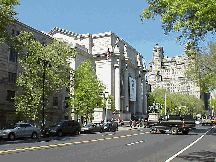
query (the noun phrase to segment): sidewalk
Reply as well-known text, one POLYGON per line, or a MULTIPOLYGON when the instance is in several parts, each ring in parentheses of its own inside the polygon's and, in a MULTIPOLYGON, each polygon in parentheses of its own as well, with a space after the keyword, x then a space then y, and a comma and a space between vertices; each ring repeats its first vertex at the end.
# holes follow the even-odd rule
POLYGON ((121 127, 120 125, 118 128, 119 131, 128 130, 134 130, 144 128, 142 127, 134 127, 136 128, 132 127, 132 128, 128 125, 124 125, 121 127))

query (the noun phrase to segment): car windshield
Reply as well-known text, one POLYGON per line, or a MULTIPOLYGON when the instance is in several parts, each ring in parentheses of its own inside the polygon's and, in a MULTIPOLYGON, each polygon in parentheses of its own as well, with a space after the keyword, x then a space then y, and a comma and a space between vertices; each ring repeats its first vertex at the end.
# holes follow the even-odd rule
POLYGON ((13 129, 17 127, 17 124, 13 124, 9 125, 3 128, 3 130, 8 129, 13 129))
POLYGON ((85 127, 91 127, 92 125, 93 124, 89 124, 85 125, 85 127))
POLYGON ((62 120, 61 122, 54 123, 54 124, 49 127, 56 127, 61 125, 62 124, 62 120))
POLYGON ((104 123, 104 126, 109 126, 109 123, 104 123))

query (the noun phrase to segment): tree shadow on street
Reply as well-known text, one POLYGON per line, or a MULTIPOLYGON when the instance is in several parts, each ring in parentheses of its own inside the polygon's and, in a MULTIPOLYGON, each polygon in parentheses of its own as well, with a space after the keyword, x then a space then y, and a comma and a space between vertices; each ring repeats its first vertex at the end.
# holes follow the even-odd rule
POLYGON ((194 161, 199 162, 197 161, 206 162, 215 162, 216 158, 216 153, 214 152, 209 151, 205 150, 201 150, 200 152, 194 152, 190 153, 187 155, 180 155, 175 158, 178 159, 182 159, 190 161, 194 161))
POLYGON ((20 144, 27 143, 32 143, 45 142, 49 142, 54 140, 61 141, 65 141, 73 139, 76 137, 80 136, 78 135, 65 135, 61 137, 56 136, 44 137, 40 137, 35 139, 27 138, 19 138, 13 141, 7 140, 8 139, 2 140, 0 141, 0 145, 11 144, 17 144, 22 143, 20 144))

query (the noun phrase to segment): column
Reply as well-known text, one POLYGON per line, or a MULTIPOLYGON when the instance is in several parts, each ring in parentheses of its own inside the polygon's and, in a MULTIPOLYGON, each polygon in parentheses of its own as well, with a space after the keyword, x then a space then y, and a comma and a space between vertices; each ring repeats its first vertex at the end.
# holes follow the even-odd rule
POLYGON ((146 116, 147 114, 147 88, 146 85, 147 87, 146 82, 146 76, 145 76, 147 72, 143 72, 143 104, 144 108, 143 112, 146 116))
POLYGON ((139 76, 137 80, 137 95, 136 93, 137 97, 137 103, 138 111, 137 109, 138 114, 142 113, 142 107, 141 94, 141 76, 139 76))
POLYGON ((124 90, 125 97, 125 101, 124 99, 125 104, 123 105, 125 105, 124 110, 127 111, 126 107, 127 109, 127 106, 129 110, 129 96, 128 91, 129 93, 128 88, 128 70, 126 65, 126 68, 124 72, 124 86, 125 92, 124 90))
POLYGON ((115 107, 117 111, 120 111, 120 75, 119 64, 118 63, 114 65, 115 71, 115 107))

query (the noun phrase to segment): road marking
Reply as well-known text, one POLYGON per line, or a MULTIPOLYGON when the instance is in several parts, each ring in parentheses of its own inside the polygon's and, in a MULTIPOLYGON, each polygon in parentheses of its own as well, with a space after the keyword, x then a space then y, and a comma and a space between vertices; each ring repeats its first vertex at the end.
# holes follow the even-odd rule
MULTIPOLYGON (((84 141, 75 142, 67 143, 55 144, 51 145, 47 145, 41 146, 31 147, 18 149, 8 150, 0 151, 0 154, 8 153, 12 152, 16 152, 23 151, 32 150, 44 148, 50 148, 62 146, 72 145, 85 143, 94 142, 106 140, 110 139, 114 139, 128 137, 137 135, 146 134, 145 132, 141 133, 135 134, 120 136, 116 137, 105 138, 103 139, 99 139, 84 141)), ((145 140, 143 140, 138 142, 132 143, 134 144, 141 143, 141 142, 145 142, 145 140)), ((106 134, 109 135, 115 135, 113 134, 106 134)), ((128 145, 132 145, 133 144, 128 144, 128 145)))
POLYGON ((196 140, 186 147, 178 152, 178 153, 175 154, 164 162, 169 162, 175 158, 186 150, 192 146, 200 140, 211 130, 216 126, 214 126, 210 128, 207 132, 202 135, 196 140))
POLYGON ((145 140, 141 140, 141 141, 134 142, 126 144, 125 146, 129 146, 134 145, 140 143, 145 142, 145 140))

